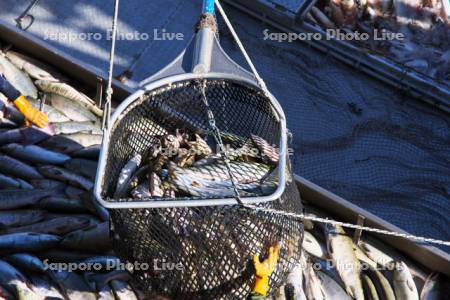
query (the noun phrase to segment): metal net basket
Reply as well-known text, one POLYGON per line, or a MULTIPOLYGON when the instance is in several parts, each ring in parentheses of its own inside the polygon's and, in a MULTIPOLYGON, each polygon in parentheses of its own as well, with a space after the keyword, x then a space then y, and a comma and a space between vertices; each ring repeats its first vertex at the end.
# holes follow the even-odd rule
MULTIPOLYGON (((303 230, 302 222, 293 219, 252 210, 238 205, 194 207, 111 209, 111 228, 115 251, 123 262, 148 264, 149 269, 133 270, 133 279, 139 288, 149 294, 167 295, 173 299, 245 299, 250 290, 254 272, 251 260, 253 254, 264 254, 270 245, 278 241, 281 245, 280 256, 276 271, 271 275, 271 292, 280 287, 294 263, 299 260, 303 230)), ((210 129, 205 105, 201 100, 202 94, 199 81, 195 79, 185 79, 174 83, 166 84, 142 94, 115 117, 108 133, 108 150, 104 165, 100 195, 109 202, 132 202, 134 199, 113 199, 114 189, 122 168, 134 153, 145 153, 157 137, 165 130, 186 129, 195 132, 207 133, 210 129)), ((280 122, 269 99, 258 87, 235 80, 208 78, 206 82, 205 93, 219 129, 235 136, 259 135, 272 145, 280 142, 280 122)), ((300 197, 288 164, 286 186, 281 198, 256 205, 295 213, 302 213, 300 197)), ((236 140, 234 146, 240 146, 241 141, 236 140)), ((157 201, 173 201, 170 199, 160 199, 157 201)))

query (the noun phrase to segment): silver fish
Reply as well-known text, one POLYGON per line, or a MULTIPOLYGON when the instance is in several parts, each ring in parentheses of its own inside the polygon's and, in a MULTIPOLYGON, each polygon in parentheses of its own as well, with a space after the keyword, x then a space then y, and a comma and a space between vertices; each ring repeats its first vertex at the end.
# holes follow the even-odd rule
POLYGON ((94 292, 85 281, 81 276, 74 272, 62 271, 55 271, 51 273, 52 278, 58 285, 60 289, 67 298, 73 300, 96 300, 97 298, 94 292))
POLYGON ((109 232, 109 222, 104 222, 89 228, 74 231, 65 236, 61 243, 61 246, 66 248, 75 250, 92 251, 96 252, 110 249, 112 245, 111 244, 109 232))
POLYGON ((69 154, 73 152, 78 150, 83 149, 83 145, 71 139, 61 135, 56 135, 40 143, 39 146, 43 147, 47 149, 59 152, 66 154, 69 154))
POLYGON ((41 109, 41 105, 42 105, 42 110, 48 117, 50 123, 55 123, 68 122, 71 120, 65 116, 62 112, 56 109, 52 106, 45 104, 41 104, 41 101, 33 99, 29 99, 30 104, 35 108, 39 110, 41 109))
POLYGON ((0 189, 20 189, 20 182, 13 178, 2 174, 0 172, 0 189))
POLYGON ((46 271, 46 267, 44 263, 37 257, 31 254, 23 253, 16 253, 4 257, 3 259, 8 262, 12 265, 24 271, 28 271, 40 273, 44 273, 46 271))
POLYGON ((131 194, 134 199, 138 199, 151 198, 152 196, 152 194, 150 192, 150 182, 148 181, 146 181, 140 184, 135 188, 131 191, 131 194))
POLYGON ((379 296, 378 296, 376 288, 374 284, 368 275, 364 274, 362 276, 363 289, 364 287, 365 295, 367 300, 379 300, 379 296))
POLYGON ((96 255, 95 253, 79 252, 75 251, 71 251, 60 249, 50 249, 52 250, 42 251, 36 252, 36 256, 37 256, 43 260, 49 259, 47 260, 50 262, 62 263, 79 262, 84 260, 96 255))
POLYGON ((5 174, 20 178, 27 180, 37 179, 41 179, 43 178, 35 168, 24 163, 9 156, 5 155, 0 155, 0 168, 4 174, 5 174))
POLYGON ((72 158, 88 159, 97 161, 99 159, 100 151, 100 145, 94 145, 87 147, 71 153, 72 158))
POLYGON ((117 280, 111 280, 110 284, 113 290, 117 300, 138 300, 138 299, 135 294, 131 287, 125 282, 117 280))
POLYGON ((162 140, 162 145, 163 147, 161 151, 162 154, 167 156, 170 157, 176 156, 180 147, 180 142, 178 138, 176 136, 169 134, 170 135, 165 135, 162 140))
POLYGON ((52 248, 60 242, 61 238, 57 236, 53 235, 32 233, 28 232, 29 233, 17 233, 2 235, 0 237, 0 253, 5 254, 17 252, 36 252, 52 248))
MULTIPOLYGON (((23 114, 15 108, 16 107, 9 103, 6 103, 4 110, 4 118, 8 119, 13 122, 19 125, 24 125, 25 123, 25 118, 23 114)), ((30 101, 32 100, 31 98, 30 101)))
POLYGON ((4 210, 7 209, 13 209, 35 204, 36 203, 43 198, 47 197, 51 195, 55 194, 55 190, 41 190, 35 189, 37 190, 0 190, 0 209, 4 210))
POLYGON ((317 20, 319 24, 325 28, 330 29, 332 29, 337 28, 335 24, 321 11, 317 7, 313 6, 311 9, 311 13, 315 20, 317 20))
POLYGON ((65 77, 60 74, 54 70, 50 67, 35 59, 14 51, 8 50, 5 56, 18 68, 23 70, 31 76, 31 78, 51 81, 55 81, 66 80, 65 77))
POLYGON ((7 59, 4 55, 0 53, 0 65, 3 69, 4 75, 8 82, 18 90, 23 96, 27 96, 36 99, 38 96, 38 92, 36 88, 31 80, 28 75, 23 72, 19 69, 7 59))
POLYGON ((12 227, 23 226, 31 224, 36 223, 42 220, 47 216, 47 212, 43 210, 9 210, 5 211, 0 211, 0 229, 8 228, 12 227))
MULTIPOLYGON (((206 165, 199 167, 195 167, 184 169, 172 164, 170 166, 169 173, 170 182, 178 189, 193 196, 231 196, 235 194, 232 188, 231 182, 226 165, 223 162, 210 165, 206 165)), ((259 181, 270 172, 270 167, 264 164, 249 162, 232 162, 230 164, 231 171, 238 186, 241 190, 256 188, 260 186, 259 181)))
POLYGON ((3 129, 11 129, 19 127, 20 126, 16 123, 6 118, 2 117, 0 117, 0 128, 3 129))
POLYGON ((87 276, 85 276, 86 280, 90 282, 94 282, 97 289, 104 287, 106 285, 113 280, 118 280, 129 281, 131 278, 130 274, 127 271, 123 270, 114 270, 107 273, 101 274, 92 273, 87 276))
POLYGON ((58 235, 62 236, 68 233, 82 228, 86 228, 89 224, 89 220, 87 219, 76 217, 70 216, 66 216, 68 217, 63 217, 51 219, 38 223, 27 225, 21 227, 9 228, 1 233, 10 233, 31 232, 49 234, 58 235))
POLYGON ((81 261, 82 263, 89 264, 96 264, 100 265, 104 269, 110 268, 111 269, 117 268, 120 264, 120 260, 118 257, 110 255, 99 255, 101 256, 96 256, 90 257, 81 261))
POLYGON ((82 189, 71 186, 67 186, 64 191, 64 194, 70 199, 74 200, 78 200, 82 201, 84 195, 86 191, 82 189))
POLYGON ((326 295, 326 299, 335 300, 350 300, 352 299, 345 291, 334 279, 324 272, 318 270, 317 274, 322 283, 322 285, 326 295))
POLYGON ((277 149, 273 146, 269 144, 266 140, 258 136, 252 134, 251 137, 252 140, 258 148, 261 154, 261 156, 269 162, 276 165, 278 163, 279 159, 279 153, 277 149))
POLYGON ((324 245, 321 244, 310 232, 306 231, 304 231, 304 236, 302 244, 303 249, 311 255, 322 259, 326 259, 327 253, 324 245))
POLYGON ((72 122, 56 123, 52 124, 53 130, 54 130, 56 134, 65 134, 86 133, 95 134, 99 135, 102 134, 101 128, 93 123, 89 121, 87 122, 72 122))
MULTIPOLYGON (((73 133, 75 134, 67 134, 59 135, 63 138, 65 138, 77 143, 83 147, 89 147, 95 145, 100 145, 102 142, 102 135, 98 134, 77 133, 73 133)), ((81 149, 76 149, 79 150, 81 149)))
POLYGON ((359 246, 355 245, 354 250, 355 250, 355 254, 357 258, 361 263, 365 268, 365 266, 369 266, 372 268, 377 268, 377 263, 372 260, 363 252, 359 246))
POLYGON ((31 274, 27 274, 27 275, 30 279, 32 286, 33 290, 40 296, 45 297, 45 299, 58 300, 66 300, 62 294, 58 290, 52 281, 46 276, 42 276, 41 274, 37 275, 31 274))
POLYGON ((98 296, 98 300, 115 300, 115 297, 113 291, 109 285, 106 285, 99 289, 97 294, 98 296))
POLYGON ((396 298, 393 290, 389 281, 381 272, 376 269, 369 268, 366 273, 367 273, 374 284, 376 288, 377 292, 377 294, 381 299, 386 300, 396 300, 396 298))
POLYGON ((33 186, 26 181, 23 180, 19 178, 15 179, 18 181, 20 186, 19 187, 19 188, 24 189, 29 189, 27 190, 34 189, 34 186, 33 186))
POLYGON ((98 117, 89 110, 84 106, 73 101, 60 95, 55 94, 51 93, 52 94, 47 94, 47 98, 53 107, 58 110, 65 114, 66 117, 72 121, 81 122, 91 121, 94 122, 98 120, 98 117))
POLYGON ((441 279, 439 275, 439 273, 433 273, 427 278, 420 294, 420 299, 423 300, 438 300, 443 299, 441 292, 441 285, 440 283, 441 279))
POLYGON ((188 143, 192 152, 193 150, 195 154, 201 156, 207 156, 212 154, 213 152, 211 148, 201 136, 197 134, 195 134, 195 141, 189 142, 188 143))
POLYGON ((364 294, 360 277, 360 263, 358 260, 354 251, 354 247, 352 239, 346 235, 344 229, 340 226, 334 226, 334 229, 328 230, 327 239, 327 243, 329 252, 335 264, 337 270, 342 280, 345 284, 347 293, 353 298, 357 300, 364 300, 364 294))
POLYGON ((397 299, 408 300, 419 300, 418 292, 414 281, 407 265, 403 262, 396 262, 395 267, 393 278, 393 283, 395 294, 397 299))
POLYGON ((0 145, 11 143, 33 144, 38 143, 44 140, 49 138, 50 136, 49 134, 35 127, 27 127, 25 128, 13 129, 8 131, 0 132, 0 145))
POLYGON ((93 113, 99 117, 101 117, 103 113, 101 109, 98 108, 95 104, 95 102, 85 95, 79 92, 75 89, 69 85, 64 83, 54 82, 42 80, 38 80, 34 83, 38 86, 38 88, 47 93, 54 93, 72 100, 89 109, 93 113))
POLYGON ((304 284, 305 288, 305 292, 307 299, 322 300, 326 300, 326 294, 323 287, 321 282, 313 268, 310 262, 306 260, 306 258, 302 255, 301 259, 301 263, 304 267, 304 273, 303 271, 305 282, 304 284))
MULTIPOLYGON (((287 285, 292 288, 292 293, 291 297, 287 297, 288 299, 297 300, 307 300, 303 287, 303 271, 304 267, 302 265, 298 264, 292 270, 289 274, 287 280, 287 285)), ((288 290, 291 288, 287 288, 288 290)))
POLYGON ((91 160, 81 159, 71 159, 64 163, 64 167, 67 169, 72 170, 72 171, 92 180, 95 180, 97 168, 97 162, 91 160))
POLYGON ((149 182, 150 182, 149 186, 149 190, 152 197, 162 197, 163 195, 163 191, 161 187, 162 182, 158 175, 156 173, 152 172, 150 175, 149 182))
POLYGON ((389 255, 382 251, 374 245, 370 241, 364 240, 360 240, 359 245, 361 249, 367 256, 368 257, 379 265, 383 267, 387 268, 391 267, 394 262, 394 259, 389 255))
POLYGON ((50 211, 64 212, 73 213, 80 213, 88 211, 86 207, 82 201, 74 199, 67 199, 63 197, 51 196, 52 197, 47 197, 39 201, 36 205, 38 207, 50 211))
POLYGON ((29 145, 25 146, 18 144, 13 143, 1 147, 1 150, 6 153, 13 157, 33 163, 44 164, 49 164, 60 165, 69 160, 71 158, 64 154, 48 150, 44 148, 34 145, 29 145))
POLYGON ((35 294, 31 287, 30 283, 26 277, 19 271, 8 263, 0 259, 0 281, 5 288, 7 288, 11 293, 15 294, 16 298, 20 300, 30 300, 39 299, 37 294, 35 294))
POLYGON ((287 300, 286 293, 286 287, 287 286, 283 285, 273 294, 275 294, 273 298, 271 299, 276 300, 287 300))
POLYGON ((36 179, 30 181, 34 188, 38 189, 42 189, 63 190, 66 186, 66 184, 60 181, 47 179, 36 179))
POLYGON ((86 190, 91 190, 94 186, 93 182, 81 176, 70 171, 56 166, 49 165, 45 166, 38 167, 39 172, 46 177, 52 179, 60 180, 68 183, 76 187, 82 188, 86 190))
POLYGON ((133 175, 136 171, 140 165, 142 160, 142 155, 138 154, 128 161, 122 169, 119 175, 114 196, 114 197, 118 198, 123 197, 126 192, 127 192, 129 182, 133 175))

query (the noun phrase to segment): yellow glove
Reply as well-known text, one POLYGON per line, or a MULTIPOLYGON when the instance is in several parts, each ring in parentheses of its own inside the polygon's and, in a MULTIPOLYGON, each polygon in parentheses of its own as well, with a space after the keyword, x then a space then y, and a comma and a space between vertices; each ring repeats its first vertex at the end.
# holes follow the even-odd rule
POLYGON ((45 113, 41 112, 33 107, 27 100, 24 96, 21 96, 14 100, 14 103, 18 110, 24 115, 26 119, 37 126, 41 128, 45 128, 48 124, 49 120, 48 121, 48 117, 45 113))
POLYGON ((269 278, 270 274, 274 271, 279 257, 279 253, 280 247, 278 243, 277 244, 269 248, 269 253, 268 258, 261 262, 260 261, 259 254, 253 255, 253 262, 255 269, 255 280, 252 288, 252 292, 259 294, 263 296, 266 296, 269 290, 269 278))

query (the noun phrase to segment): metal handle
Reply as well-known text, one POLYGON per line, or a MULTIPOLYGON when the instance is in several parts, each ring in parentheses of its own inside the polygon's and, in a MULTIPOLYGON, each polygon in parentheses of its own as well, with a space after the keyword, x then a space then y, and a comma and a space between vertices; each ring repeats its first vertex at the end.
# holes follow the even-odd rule
POLYGON ((198 31, 196 35, 196 40, 195 44, 193 61, 192 68, 192 73, 197 73, 204 74, 209 72, 211 68, 212 56, 214 46, 214 42, 216 27, 216 23, 214 15, 215 11, 215 0, 204 0, 203 3, 202 15, 200 18, 198 31))
POLYGON ((203 7, 202 12, 203 14, 208 13, 214 15, 215 13, 214 0, 204 0, 203 3, 203 7))

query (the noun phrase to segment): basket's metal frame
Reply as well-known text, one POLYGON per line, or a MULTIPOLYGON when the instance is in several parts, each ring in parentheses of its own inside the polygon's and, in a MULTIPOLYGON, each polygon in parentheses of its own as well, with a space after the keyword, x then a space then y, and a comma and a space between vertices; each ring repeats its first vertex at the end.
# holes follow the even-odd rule
MULTIPOLYGON (((205 74, 187 73, 163 78, 147 85, 142 89, 133 94, 126 99, 121 104, 115 111, 110 121, 104 129, 102 145, 100 155, 100 161, 98 166, 94 191, 95 197, 102 206, 111 209, 155 208, 182 207, 207 206, 234 205, 238 204, 237 199, 233 198, 209 199, 202 200, 198 199, 187 200, 159 201, 152 199, 146 201, 126 202, 116 202, 108 201, 102 197, 102 190, 104 182, 105 170, 110 145, 109 141, 112 131, 112 125, 121 119, 124 111, 134 102, 138 100, 148 92, 156 89, 183 81, 207 79, 220 79, 237 82, 241 84, 245 84, 251 87, 259 89, 259 86, 253 81, 231 74, 213 72, 205 74)), ((281 197, 285 189, 286 181, 287 147, 287 134, 286 119, 280 104, 276 100, 270 93, 269 96, 275 112, 279 119, 280 127, 279 161, 278 168, 278 187, 271 195, 255 197, 241 197, 242 204, 252 204, 273 201, 281 197)))
MULTIPOLYGON (((110 119, 110 111, 107 106, 105 113, 106 117, 103 130, 103 138, 94 190, 95 197, 102 206, 112 209, 159 208, 232 205, 241 204, 253 204, 273 201, 280 198, 284 192, 286 183, 287 147, 287 132, 286 119, 281 106, 272 94, 268 92, 245 51, 243 53, 252 68, 253 74, 249 73, 229 58, 220 46, 213 28, 206 27, 199 30, 189 45, 172 63, 149 79, 149 83, 123 101, 110 119), (271 102, 274 115, 280 124, 280 136, 278 170, 278 187, 271 195, 252 197, 208 199, 165 200, 146 199, 139 201, 116 202, 103 199, 102 192, 105 180, 106 165, 110 146, 109 141, 111 136, 113 125, 123 117, 123 112, 147 93, 161 87, 174 85, 179 82, 195 81, 198 80, 218 80, 233 81, 262 91, 265 97, 271 102), (190 62, 191 69, 187 71, 183 66, 185 61, 190 62), (220 67, 222 63, 230 67, 225 69, 220 67), (220 63, 212 64, 213 58, 220 63)), ((214 15, 214 0, 204 0, 203 7, 203 14, 214 15)), ((221 11, 222 11, 220 4, 216 2, 221 11)))

